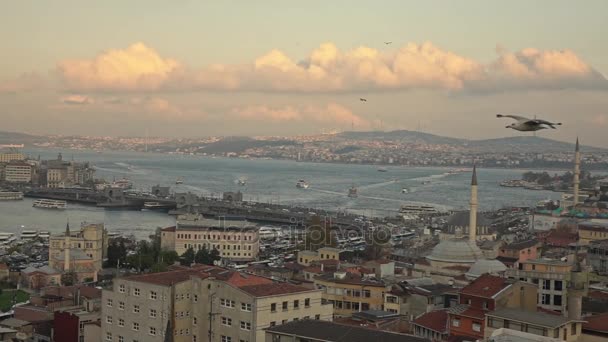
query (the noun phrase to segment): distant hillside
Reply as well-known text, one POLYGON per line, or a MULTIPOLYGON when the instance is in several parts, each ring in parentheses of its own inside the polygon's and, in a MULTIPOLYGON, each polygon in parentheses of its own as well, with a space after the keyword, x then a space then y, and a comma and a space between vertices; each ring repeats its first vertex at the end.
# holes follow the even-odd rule
MULTIPOLYGON (((449 144, 455 146, 463 146, 477 152, 511 152, 515 151, 533 153, 574 151, 575 144, 541 137, 529 136, 521 136, 479 140, 470 140, 440 136, 421 132, 402 130, 397 131, 383 132, 378 131, 360 132, 344 132, 337 136, 347 139, 360 140, 387 140, 400 141, 406 143, 443 144, 449 144)), ((588 146, 580 146, 584 152, 606 152, 608 150, 600 148, 588 146)))
POLYGON ((21 144, 30 145, 36 142, 40 142, 46 140, 44 137, 32 135, 27 134, 23 133, 10 132, 0 131, 0 144, 21 144))
POLYGON ((256 148, 268 146, 294 145, 298 144, 291 140, 258 140, 246 137, 229 137, 207 145, 200 150, 200 152, 218 154, 216 153, 242 152, 250 148, 256 148))

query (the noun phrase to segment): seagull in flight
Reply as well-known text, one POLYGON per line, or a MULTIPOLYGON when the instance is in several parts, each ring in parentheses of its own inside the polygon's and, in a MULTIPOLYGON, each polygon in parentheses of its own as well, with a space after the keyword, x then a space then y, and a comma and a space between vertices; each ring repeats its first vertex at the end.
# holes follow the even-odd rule
POLYGON ((367 99, 363 98, 360 98, 360 101, 365 102, 367 102, 367 99))
POLYGON ((505 127, 510 128, 519 131, 536 131, 549 128, 556 129, 555 125, 556 126, 562 125, 562 123, 555 123, 544 120, 538 119, 530 119, 525 117, 513 115, 507 115, 497 114, 497 118, 511 118, 517 121, 505 127))
POLYGON ((387 45, 392 44, 392 42, 390 41, 386 42, 383 42, 387 45))

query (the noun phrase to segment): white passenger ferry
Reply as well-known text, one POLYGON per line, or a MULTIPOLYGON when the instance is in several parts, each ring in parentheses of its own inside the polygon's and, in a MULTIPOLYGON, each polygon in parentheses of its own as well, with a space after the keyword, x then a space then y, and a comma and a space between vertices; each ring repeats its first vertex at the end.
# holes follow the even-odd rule
POLYGON ((38 231, 34 230, 23 230, 20 236, 21 240, 32 240, 38 237, 39 233, 38 231))
POLYGON ((62 200, 38 199, 40 200, 38 200, 34 201, 33 206, 34 207, 38 208, 51 209, 57 209, 62 210, 67 208, 67 202, 62 200))
POLYGON ((0 201, 7 200, 23 200, 23 194, 22 192, 8 191, 0 191, 0 201))

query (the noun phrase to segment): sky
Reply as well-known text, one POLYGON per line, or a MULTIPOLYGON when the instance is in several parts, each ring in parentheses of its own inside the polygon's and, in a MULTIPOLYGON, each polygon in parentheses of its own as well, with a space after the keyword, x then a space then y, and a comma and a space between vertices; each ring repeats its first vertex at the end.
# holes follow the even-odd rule
POLYGON ((36 133, 117 136, 141 136, 145 134, 175 137, 221 135, 296 135, 349 130, 407 129, 471 139, 524 135, 505 128, 509 119, 496 119, 497 113, 537 117, 564 124, 559 129, 540 131, 540 136, 572 142, 578 135, 585 144, 608 148, 608 47, 606 40, 608 2, 601 0, 580 2, 555 0, 519 1, 389 1, 281 1, 277 0, 245 1, 66 1, 41 2, 25 0, 0 3, 0 39, 2 43, 0 71, 0 130, 36 133))

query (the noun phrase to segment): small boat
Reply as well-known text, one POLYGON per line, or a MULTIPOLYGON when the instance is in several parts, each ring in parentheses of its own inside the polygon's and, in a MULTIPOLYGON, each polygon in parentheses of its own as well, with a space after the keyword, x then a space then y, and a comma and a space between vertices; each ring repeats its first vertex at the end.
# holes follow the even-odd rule
POLYGON ((14 233, 6 233, 2 232, 1 234, 0 232, 0 245, 9 245, 17 239, 14 237, 14 233))
POLYGON ((55 209, 62 210, 67 208, 67 202, 62 200, 40 199, 33 202, 33 207, 37 208, 50 209, 55 209))
POLYGON ((247 185, 246 184, 246 180, 244 179, 238 179, 237 181, 238 185, 243 186, 247 185))
POLYGON ((306 181, 301 179, 302 180, 300 180, 296 183, 296 187, 299 188, 306 189, 310 186, 309 185, 306 181))
POLYGON ((183 179, 184 178, 180 177, 175 181, 175 184, 183 184, 183 179))
POLYGON ((148 210, 167 211, 171 209, 175 208, 175 205, 162 203, 158 202, 144 202, 143 209, 148 210))
POLYGON ((427 181, 423 181, 422 184, 425 185, 429 184, 432 182, 429 180, 425 180, 427 181))
POLYGON ((382 167, 380 168, 378 168, 377 171, 380 172, 387 172, 388 170, 386 168, 382 167))
POLYGON ((409 190, 406 188, 402 188, 402 193, 405 194, 409 193, 409 190))
POLYGON ((348 197, 355 198, 359 197, 358 196, 358 191, 357 189, 354 185, 349 189, 348 193, 348 197))

